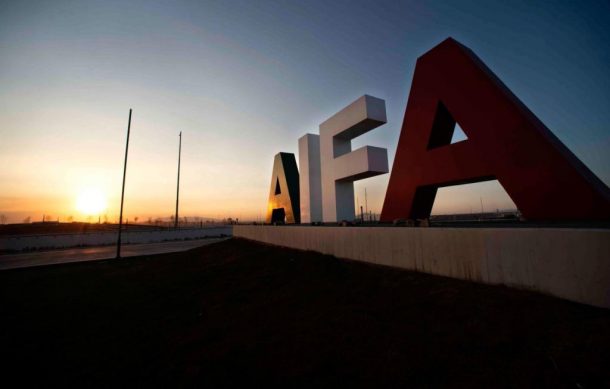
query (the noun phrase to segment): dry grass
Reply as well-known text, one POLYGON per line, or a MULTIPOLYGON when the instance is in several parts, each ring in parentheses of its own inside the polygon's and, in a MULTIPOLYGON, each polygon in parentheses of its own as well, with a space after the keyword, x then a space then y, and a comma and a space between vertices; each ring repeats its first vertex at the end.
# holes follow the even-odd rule
POLYGON ((610 312, 541 295, 342 260, 323 255, 268 246, 235 239, 182 253, 0 272, 0 345, 4 383, 17 376, 21 383, 125 386, 134 382, 149 386, 179 386, 209 384, 214 387, 235 384, 289 384, 293 386, 345 386, 354 384, 372 386, 547 387, 610 386, 610 312))

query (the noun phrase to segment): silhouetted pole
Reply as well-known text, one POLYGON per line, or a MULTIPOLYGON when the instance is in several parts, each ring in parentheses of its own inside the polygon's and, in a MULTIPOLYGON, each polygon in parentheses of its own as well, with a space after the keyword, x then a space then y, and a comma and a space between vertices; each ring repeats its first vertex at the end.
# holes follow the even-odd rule
POLYGON ((179 193, 180 173, 180 169, 181 149, 181 131, 179 134, 179 152, 178 165, 177 186, 176 204, 175 219, 175 224, 174 226, 177 230, 178 224, 178 219, 179 213, 178 215, 179 199, 179 193))
POLYGON ((367 194, 367 190, 365 186, 365 212, 368 213, 368 209, 367 194))
POLYGON ((129 112, 127 135, 125 154, 124 165, 124 169, 122 185, 121 200, 120 212, 119 223, 119 228, 117 244, 117 251, 116 258, 120 258, 121 243, 122 223, 123 212, 124 196, 125 183, 128 152, 129 141, 130 131, 131 118, 132 114, 132 109, 130 109, 129 112))

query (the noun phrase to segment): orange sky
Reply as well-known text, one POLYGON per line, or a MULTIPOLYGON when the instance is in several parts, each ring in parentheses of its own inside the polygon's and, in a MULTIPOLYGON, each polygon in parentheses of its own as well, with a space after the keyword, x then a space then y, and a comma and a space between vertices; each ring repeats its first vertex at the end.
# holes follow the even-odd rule
MULTIPOLYGON (((52 218, 86 220, 90 216, 76 210, 79 193, 88 190, 102 191, 108 206, 104 212, 113 222, 118 216, 128 108, 134 108, 125 200, 126 218, 168 217, 174 213, 178 142, 178 132, 183 133, 180 215, 255 220, 264 216, 274 155, 279 152, 297 153, 297 139, 305 133, 317 133, 319 124, 365 93, 386 100, 388 123, 354 140, 353 149, 367 145, 387 148, 391 168, 417 58, 450 35, 471 48, 577 157, 606 183, 610 182, 610 130, 608 51, 608 7, 603 2, 582 4, 560 3, 549 13, 547 3, 527 2, 516 8, 499 4, 465 10, 454 2, 356 2, 347 7, 335 2, 215 2, 163 2, 69 1, 59 0, 45 3, 7 2, 0 13, 0 213, 13 222, 42 219, 44 213, 52 218)), ((513 204, 496 182, 440 190, 432 213, 463 213, 480 211, 482 199, 485 210, 515 208, 513 204)), ((368 188, 368 210, 381 211, 389 174, 355 183, 357 206, 364 203, 364 187, 368 188)))

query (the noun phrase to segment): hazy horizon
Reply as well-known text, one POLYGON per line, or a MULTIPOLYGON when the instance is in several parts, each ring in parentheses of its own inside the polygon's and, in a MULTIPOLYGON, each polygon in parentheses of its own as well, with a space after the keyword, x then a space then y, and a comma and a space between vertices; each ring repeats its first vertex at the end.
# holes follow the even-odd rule
MULTIPOLYGON (((391 168, 417 58, 450 35, 472 49, 562 142, 607 185, 610 181, 610 3, 558 1, 551 5, 518 1, 507 4, 468 0, 457 5, 449 1, 313 2, 181 1, 173 3, 62 0, 54 2, 7 2, 0 16, 0 210, 10 223, 43 217, 81 220, 106 214, 112 221, 118 218, 128 110, 133 109, 125 201, 125 218, 168 217, 174 213, 179 131, 183 132, 180 215, 253 220, 264 218, 274 155, 281 151, 297 154, 297 138, 306 133, 318 133, 318 125, 364 93, 386 100, 388 123, 353 141, 354 148, 367 144, 387 148, 391 168)), ((486 212, 515 207, 496 181, 438 191, 434 214, 479 212, 482 200, 486 212)), ((364 205, 365 186, 369 211, 381 212, 389 174, 356 182, 357 205, 364 205)))

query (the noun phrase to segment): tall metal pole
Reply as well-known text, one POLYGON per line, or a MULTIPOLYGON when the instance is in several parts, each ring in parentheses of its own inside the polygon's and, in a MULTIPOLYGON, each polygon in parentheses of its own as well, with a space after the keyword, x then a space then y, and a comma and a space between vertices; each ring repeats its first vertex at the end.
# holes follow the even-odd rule
POLYGON ((178 221, 179 213, 178 215, 179 199, 179 192, 180 174, 180 170, 181 150, 181 131, 179 134, 179 152, 178 165, 177 186, 176 202, 175 221, 174 228, 178 228, 178 221))
POLYGON ((367 191, 365 186, 365 212, 368 213, 368 208, 367 195, 367 191))
POLYGON ((120 258, 121 242, 122 224, 123 214, 124 194, 125 186, 126 172, 128 152, 130 131, 131 118, 132 114, 132 109, 130 109, 129 114, 126 145, 125 151, 124 168, 122 185, 121 200, 120 212, 119 223, 119 228, 117 244, 117 250, 116 259, 120 258))

